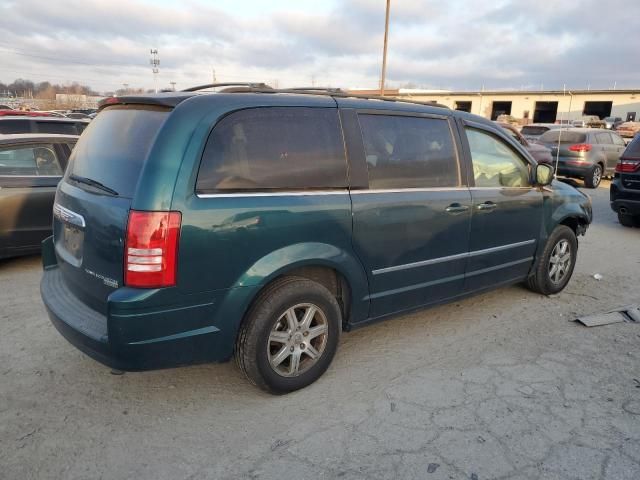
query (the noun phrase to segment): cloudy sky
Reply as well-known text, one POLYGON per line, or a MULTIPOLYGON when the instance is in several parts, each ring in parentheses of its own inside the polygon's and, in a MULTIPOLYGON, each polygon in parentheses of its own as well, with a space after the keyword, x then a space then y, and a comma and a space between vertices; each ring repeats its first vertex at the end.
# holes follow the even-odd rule
MULTIPOLYGON (((312 84, 346 87, 376 87, 379 81, 384 24, 385 0, 210 0, 0 0, 0 81, 10 82, 19 77, 59 83, 78 81, 103 91, 119 89, 123 83, 152 89, 154 82, 149 63, 149 49, 158 48, 161 63, 158 83, 161 88, 173 81, 178 89, 211 81, 214 69, 217 81, 265 81, 281 87, 312 84)), ((425 88, 461 89, 542 88, 585 88, 640 87, 640 61, 638 56, 640 0, 392 0, 388 58, 388 86, 414 85, 425 88)))

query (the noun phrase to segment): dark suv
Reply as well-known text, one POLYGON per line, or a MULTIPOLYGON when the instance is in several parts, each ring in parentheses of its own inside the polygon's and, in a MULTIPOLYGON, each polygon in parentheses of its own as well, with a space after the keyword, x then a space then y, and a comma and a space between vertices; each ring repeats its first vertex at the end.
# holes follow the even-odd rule
POLYGON ((572 187, 552 180, 552 167, 537 164, 525 149, 495 124, 480 117, 434 105, 355 97, 339 92, 284 90, 250 86, 216 93, 175 92, 145 96, 110 98, 80 138, 57 192, 53 236, 43 243, 42 297, 54 326, 75 346, 115 369, 135 370, 228 359, 234 355, 250 381, 271 392, 287 392, 309 385, 327 369, 337 348, 340 333, 412 309, 450 301, 499 286, 520 282, 545 295, 561 291, 569 281, 576 261, 578 235, 584 234, 592 218, 590 199, 572 187))
POLYGON ((0 134, 50 133, 51 134, 80 135, 90 122, 87 120, 64 118, 60 118, 49 116, 5 116, 0 118, 0 134))
POLYGON ((637 136, 627 147, 620 159, 616 167, 615 175, 610 187, 610 193, 611 207, 618 215, 619 222, 623 225, 629 227, 636 226, 640 227, 640 136, 637 136))

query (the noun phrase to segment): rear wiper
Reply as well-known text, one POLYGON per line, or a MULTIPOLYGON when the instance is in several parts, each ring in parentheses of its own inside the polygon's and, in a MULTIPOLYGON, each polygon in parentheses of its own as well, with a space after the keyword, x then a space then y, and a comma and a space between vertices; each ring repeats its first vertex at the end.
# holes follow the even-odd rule
POLYGON ((70 174, 69 178, 79 183, 82 183, 94 187, 110 194, 114 196, 119 196, 118 192, 110 188, 95 180, 89 178, 83 177, 74 174, 70 174))

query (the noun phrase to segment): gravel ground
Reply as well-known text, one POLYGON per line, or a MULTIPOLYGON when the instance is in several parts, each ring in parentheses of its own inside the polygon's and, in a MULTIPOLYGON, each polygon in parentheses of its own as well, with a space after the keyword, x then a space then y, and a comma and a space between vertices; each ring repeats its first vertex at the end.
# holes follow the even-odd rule
POLYGON ((283 397, 268 396, 248 384, 233 364, 210 365, 116 376, 69 345, 49 323, 39 297, 40 259, 35 257, 0 262, 0 448, 0 479, 130 479, 270 478, 418 479, 639 479, 640 470, 640 325, 629 322, 588 329, 570 321, 577 316, 640 301, 640 229, 621 228, 608 205, 608 181, 596 191, 588 191, 594 202, 595 222, 580 243, 579 258, 573 279, 562 294, 548 298, 515 286, 395 319, 345 334, 332 367, 317 383, 306 389, 283 397))

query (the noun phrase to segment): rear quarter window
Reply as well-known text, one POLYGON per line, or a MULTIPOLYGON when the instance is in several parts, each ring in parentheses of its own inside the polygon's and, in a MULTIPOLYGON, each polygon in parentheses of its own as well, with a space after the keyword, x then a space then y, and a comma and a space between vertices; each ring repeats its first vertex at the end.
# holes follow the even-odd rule
POLYGON ((208 138, 198 175, 196 190, 203 193, 214 192, 232 192, 347 188, 346 158, 337 109, 296 107, 266 107, 242 110, 229 114, 216 125, 208 138))

